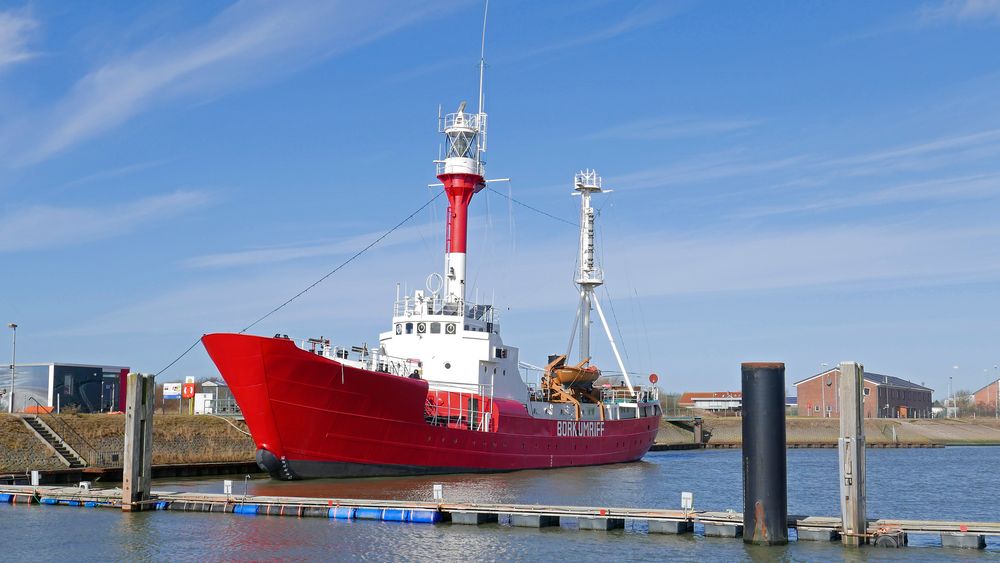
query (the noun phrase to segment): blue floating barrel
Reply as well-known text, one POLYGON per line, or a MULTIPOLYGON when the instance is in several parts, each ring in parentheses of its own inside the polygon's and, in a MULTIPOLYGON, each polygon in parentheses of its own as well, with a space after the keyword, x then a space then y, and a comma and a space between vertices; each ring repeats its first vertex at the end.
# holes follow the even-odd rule
POLYGON ((42 498, 40 501, 41 504, 50 505, 56 505, 59 503, 58 499, 51 498, 45 497, 47 498, 42 498))
POLYGON ((442 521, 442 513, 434 510, 411 510, 408 521, 415 523, 437 523, 442 521))
POLYGON ((94 508, 99 506, 99 504, 95 501, 86 501, 84 504, 85 507, 90 508, 94 508))
POLYGON ((234 507, 233 513, 237 514, 252 515, 256 515, 258 512, 258 508, 259 508, 257 504, 239 504, 234 507))
POLYGON ((351 519, 355 518, 355 508, 349 507, 333 507, 329 509, 328 514, 329 518, 340 519, 351 519))
POLYGON ((82 505, 83 504, 79 501, 73 500, 68 500, 61 502, 64 504, 70 506, 75 506, 77 507, 82 505))
POLYGON ((13 494, 4 493, 0 495, 0 503, 11 503, 13 500, 13 494))
POLYGON ((403 509, 393 509, 387 508, 383 510, 382 519, 383 521, 406 522, 410 515, 410 511, 403 509))
POLYGON ((167 510, 169 505, 167 501, 160 501, 155 503, 154 508, 156 510, 167 510))
POLYGON ((367 507, 360 507, 355 510, 355 518, 363 520, 380 520, 382 515, 382 509, 367 507))

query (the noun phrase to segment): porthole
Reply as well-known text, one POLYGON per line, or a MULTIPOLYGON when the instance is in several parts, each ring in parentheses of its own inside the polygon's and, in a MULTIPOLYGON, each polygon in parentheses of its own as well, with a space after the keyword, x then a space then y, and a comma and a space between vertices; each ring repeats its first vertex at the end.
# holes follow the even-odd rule
POLYGON ((444 365, 444 366, 446 369, 450 369, 451 367, 451 366, 450 362, 446 362, 444 365))
POLYGON ((402 324, 396 324, 395 327, 395 333, 398 335, 402 334, 402 329, 403 331, 402 324))
POLYGON ((455 334, 456 332, 456 327, 455 323, 450 323, 446 324, 445 330, 447 334, 455 334))
POLYGON ((417 324, 417 332, 421 334, 425 333, 426 331, 426 323, 422 322, 421 322, 417 324))

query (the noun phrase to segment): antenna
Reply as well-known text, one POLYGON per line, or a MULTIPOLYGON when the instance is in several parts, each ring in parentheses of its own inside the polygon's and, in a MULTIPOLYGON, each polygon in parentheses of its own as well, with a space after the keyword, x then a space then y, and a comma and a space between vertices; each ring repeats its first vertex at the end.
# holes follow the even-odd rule
POLYGON ((485 55, 485 40, 487 20, 489 0, 486 0, 484 10, 483 26, 482 30, 481 51, 479 81, 479 90, 478 113, 483 113, 484 97, 483 89, 484 83, 485 55))

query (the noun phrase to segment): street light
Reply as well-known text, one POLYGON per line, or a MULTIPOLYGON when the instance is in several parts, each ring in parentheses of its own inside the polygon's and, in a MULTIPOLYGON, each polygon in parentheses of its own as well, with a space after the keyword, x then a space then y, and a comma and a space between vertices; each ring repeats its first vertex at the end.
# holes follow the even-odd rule
MULTIPOLYGON (((958 418, 958 413, 954 395, 953 390, 952 381, 953 383, 953 376, 949 376, 949 393, 951 405, 955 410, 955 414, 956 414, 955 418, 958 418)), ((956 374, 959 367, 958 365, 953 366, 953 370, 956 370, 956 374)))
POLYGON ((12 344, 10 370, 10 385, 8 402, 9 404, 9 413, 13 414, 15 376, 16 354, 16 330, 18 325, 14 323, 9 323, 8 327, 12 329, 12 344))
POLYGON ((825 389, 827 385, 825 374, 827 368, 829 364, 824 362, 825 363, 821 363, 821 398, 822 410, 821 417, 827 417, 825 398, 825 389))
POLYGON ((1000 419, 1000 365, 994 365, 994 368, 996 380, 996 388, 995 407, 995 418, 1000 419))

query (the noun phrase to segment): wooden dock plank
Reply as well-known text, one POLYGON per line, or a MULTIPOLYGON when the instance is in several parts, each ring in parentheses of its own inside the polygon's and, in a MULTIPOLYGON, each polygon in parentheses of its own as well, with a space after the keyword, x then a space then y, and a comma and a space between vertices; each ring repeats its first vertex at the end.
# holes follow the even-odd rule
MULTIPOLYGON (((637 520, 658 520, 683 521, 716 524, 742 523, 742 513, 731 511, 687 511, 671 509, 613 507, 594 507, 528 504, 422 501, 271 496, 243 495, 227 495, 219 493, 153 491, 149 502, 188 502, 222 504, 252 504, 270 506, 337 507, 371 507, 431 510, 443 512, 474 512, 496 514, 541 515, 577 518, 623 518, 637 520)), ((891 519, 868 519, 868 532, 873 533, 881 528, 898 529, 908 533, 923 533, 932 534, 952 532, 1000 536, 1000 522, 950 521, 891 519)), ((122 493, 120 489, 83 489, 76 487, 12 485, 0 485, 0 493, 5 493, 84 502, 90 501, 120 506, 122 493)), ((824 516, 789 515, 788 524, 790 528, 841 528, 841 518, 824 516)))

